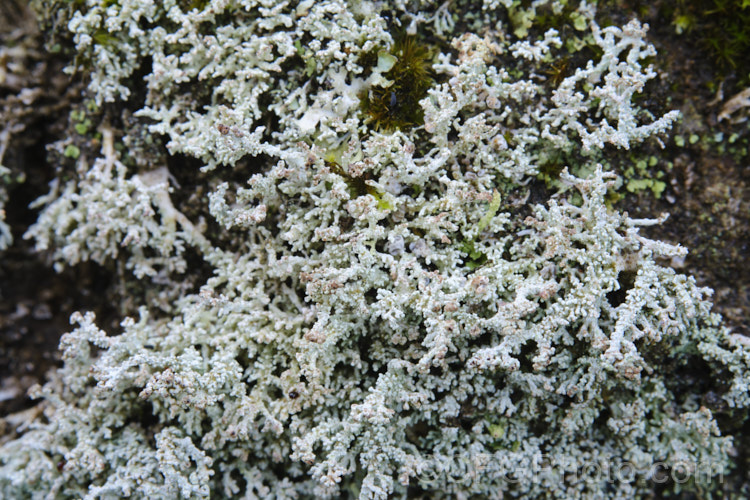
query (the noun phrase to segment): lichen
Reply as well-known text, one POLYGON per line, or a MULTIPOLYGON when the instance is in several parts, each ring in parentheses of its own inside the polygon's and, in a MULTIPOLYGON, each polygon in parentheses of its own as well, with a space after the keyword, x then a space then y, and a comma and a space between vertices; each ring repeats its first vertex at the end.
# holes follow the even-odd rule
POLYGON ((0 445, 0 492, 7 498, 211 497, 284 498, 495 497, 648 498, 665 475, 669 491, 720 489, 719 479, 732 471, 733 435, 720 426, 724 416, 747 419, 750 347, 710 312, 709 291, 663 264, 686 255, 684 247, 647 239, 638 231, 664 219, 635 219, 611 207, 606 198, 617 177, 598 160, 613 162, 668 133, 677 111, 654 117, 633 100, 658 73, 646 62, 655 52, 640 21, 600 28, 584 1, 578 11, 593 46, 585 61, 556 78, 542 78, 552 59, 568 51, 558 30, 509 32, 501 24, 484 22, 480 33, 463 32, 452 17, 461 11, 517 13, 518 2, 388 2, 212 0, 186 11, 185 2, 124 0, 106 4, 89 0, 67 23, 87 61, 88 95, 95 103, 119 103, 137 112, 120 133, 123 144, 141 144, 143 131, 164 139, 163 164, 144 161, 126 165, 114 145, 118 131, 104 123, 94 124, 102 135, 102 152, 81 153, 77 175, 37 202, 42 212, 26 234, 64 266, 87 260, 122 263, 131 270, 125 279, 171 299, 145 303, 122 322, 122 333, 103 332, 92 314, 75 314, 73 330, 61 338, 63 365, 35 392, 45 416, 29 416, 15 436, 0 445), (399 126, 375 126, 361 107, 361 95, 390 98, 387 81, 404 88, 415 67, 398 68, 399 60, 425 64, 428 56, 404 57, 409 37, 393 42, 393 27, 442 39, 429 59, 432 80, 420 80, 419 120, 408 118, 399 126), (181 156, 198 161, 207 180, 196 211, 216 228, 209 238, 206 222, 188 220, 175 196, 183 189, 170 174, 181 156), (188 250, 213 271, 196 289, 164 286, 186 272, 188 250), (553 186, 533 185, 543 166, 565 158, 553 186), (699 384, 685 384, 678 375, 687 365, 706 370, 699 384), (387 46, 396 60, 372 60, 387 46), (114 40, 97 44, 100 29, 114 40))

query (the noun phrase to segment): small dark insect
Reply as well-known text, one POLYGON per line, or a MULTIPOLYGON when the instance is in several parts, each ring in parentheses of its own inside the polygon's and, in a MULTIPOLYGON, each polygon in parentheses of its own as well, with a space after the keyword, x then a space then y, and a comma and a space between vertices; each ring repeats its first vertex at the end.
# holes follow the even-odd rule
POLYGON ((299 397, 299 392, 295 390, 291 390, 288 395, 290 399, 295 399, 299 397))
POLYGON ((218 124, 216 128, 222 135, 227 135, 229 132, 230 131, 229 127, 223 124, 218 124))
POLYGON ((390 99, 388 109, 390 115, 395 115, 398 111, 398 102, 396 93, 392 90, 390 93, 390 99))

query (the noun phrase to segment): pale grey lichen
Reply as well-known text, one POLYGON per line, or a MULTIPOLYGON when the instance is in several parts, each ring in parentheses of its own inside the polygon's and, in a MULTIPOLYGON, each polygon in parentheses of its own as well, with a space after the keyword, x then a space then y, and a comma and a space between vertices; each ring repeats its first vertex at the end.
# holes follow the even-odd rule
MULTIPOLYGON (((709 390, 737 413, 747 409, 750 360, 748 342, 729 333, 710 310, 709 291, 658 262, 685 255, 684 248, 641 237, 638 228, 660 220, 636 220, 609 207, 605 196, 615 176, 596 164, 606 151, 632 147, 669 129, 677 113, 652 118, 631 100, 656 73, 642 61, 654 53, 640 22, 601 29, 590 20, 591 39, 602 53, 557 83, 540 77, 540 66, 563 44, 558 32, 548 31, 538 39, 514 40, 497 25, 479 34, 455 32, 436 51, 433 67, 437 81, 422 101, 425 125, 397 131, 372 131, 358 103, 364 89, 385 83, 386 65, 365 65, 365 54, 392 46, 384 10, 414 31, 422 24, 447 37, 456 27, 444 4, 422 0, 419 15, 405 11, 412 2, 211 0, 205 3, 88 0, 69 24, 81 52, 90 59, 91 95, 97 102, 133 100, 132 77, 148 56, 145 101, 137 104, 152 133, 167 136, 169 152, 193 156, 218 175, 252 156, 257 167, 240 182, 217 182, 204 201, 206 210, 229 236, 209 238, 172 203, 166 165, 146 172, 129 171, 112 146, 112 130, 103 126, 104 154, 72 180, 40 201, 41 217, 27 234, 64 264, 122 259, 136 276, 186 272, 183 250, 191 246, 214 271, 198 293, 183 292, 166 315, 145 305, 114 337, 97 328, 92 314, 74 316, 75 329, 61 338, 64 364, 36 394, 45 415, 30 417, 0 449, 0 489, 5 497, 78 498, 242 496, 246 498, 387 498, 391 496, 627 498, 647 496, 664 471, 687 470, 689 487, 704 488, 731 470, 732 436, 722 434, 712 408, 702 402, 709 390), (584 179, 563 170, 560 190, 539 203, 517 196, 553 155, 577 152, 590 175, 584 179), (703 386, 684 385, 675 374, 680 365, 699 362, 725 382, 703 386)), ((490 10, 514 3, 487 1, 475 5, 490 10)))
POLYGON ((26 232, 25 237, 36 239, 36 250, 47 250, 52 246, 58 270, 64 263, 75 264, 83 260, 93 260, 99 263, 117 257, 122 249, 126 249, 128 256, 127 266, 139 278, 147 275, 152 277, 160 273, 185 272, 185 262, 182 256, 186 242, 204 247, 208 244, 193 225, 174 209, 169 197, 168 172, 165 167, 127 177, 127 168, 116 159, 111 128, 103 128, 103 157, 96 160, 90 169, 82 157, 79 162, 82 174, 80 181, 69 181, 60 189, 56 179, 52 192, 35 202, 31 207, 47 205, 36 223, 26 232))

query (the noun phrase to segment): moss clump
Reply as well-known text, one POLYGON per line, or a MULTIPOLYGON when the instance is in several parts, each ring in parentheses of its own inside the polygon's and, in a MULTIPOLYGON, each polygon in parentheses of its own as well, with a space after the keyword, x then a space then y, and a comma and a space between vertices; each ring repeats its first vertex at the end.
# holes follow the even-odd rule
POLYGON ((694 37, 699 45, 703 47, 712 57, 722 78, 736 71, 740 85, 750 82, 750 3, 746 0, 703 0, 695 1, 679 0, 672 15, 674 25, 678 33, 685 32, 694 37))
POLYGON ((396 59, 392 67, 384 76, 391 84, 387 86, 376 85, 371 87, 361 99, 363 113, 369 115, 370 122, 375 129, 389 131, 397 129, 403 130, 424 124, 424 112, 418 102, 427 96, 427 92, 433 83, 430 49, 410 36, 402 36, 396 41, 390 54, 396 59))

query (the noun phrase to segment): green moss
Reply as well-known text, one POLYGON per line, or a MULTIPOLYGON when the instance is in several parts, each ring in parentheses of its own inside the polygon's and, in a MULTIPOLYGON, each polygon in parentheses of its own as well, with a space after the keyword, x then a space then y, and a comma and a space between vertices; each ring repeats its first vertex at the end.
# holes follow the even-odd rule
POLYGON ((377 130, 392 131, 396 129, 407 129, 424 124, 424 113, 418 102, 427 96, 427 92, 433 83, 430 51, 427 46, 420 44, 415 37, 405 36, 398 38, 390 54, 396 61, 386 61, 382 54, 378 54, 377 65, 390 63, 391 67, 383 76, 393 84, 386 86, 373 86, 361 98, 362 111, 368 115, 371 125, 377 130))
POLYGON ((677 33, 683 33, 693 39, 697 45, 707 52, 716 67, 718 80, 721 80, 736 71, 739 85, 746 85, 750 80, 750 0, 678 0, 671 12, 672 23, 677 33))
POLYGON ((570 74, 570 56, 564 56, 550 62, 548 68, 543 72, 548 75, 548 77, 551 84, 555 87, 559 86, 562 81, 570 74))

